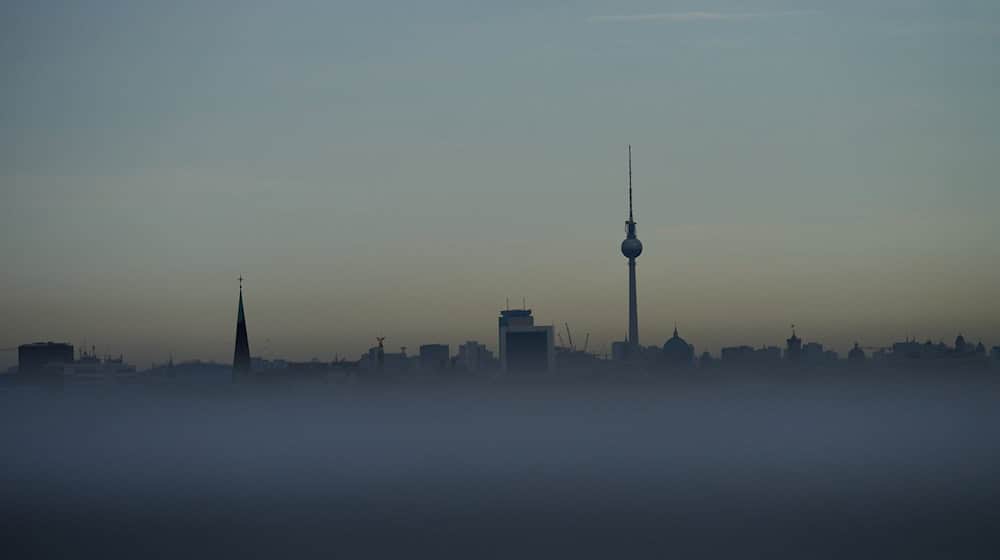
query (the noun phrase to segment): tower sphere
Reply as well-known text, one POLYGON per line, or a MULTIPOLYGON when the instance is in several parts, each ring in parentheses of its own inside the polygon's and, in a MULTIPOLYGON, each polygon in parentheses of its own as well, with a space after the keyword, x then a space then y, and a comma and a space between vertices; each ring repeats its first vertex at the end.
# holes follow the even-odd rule
POLYGON ((621 247, 622 254, 627 258, 637 258, 642 252, 643 245, 639 239, 633 237, 631 238, 627 238, 622 242, 621 247))

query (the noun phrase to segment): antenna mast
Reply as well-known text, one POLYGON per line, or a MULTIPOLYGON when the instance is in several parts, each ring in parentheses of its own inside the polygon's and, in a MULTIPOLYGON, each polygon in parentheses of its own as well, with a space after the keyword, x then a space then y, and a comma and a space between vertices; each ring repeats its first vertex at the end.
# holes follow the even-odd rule
POLYGON ((633 219, 632 188, 632 180, 631 157, 631 146, 629 143, 628 148, 628 181, 629 211, 629 222, 635 221, 633 219))

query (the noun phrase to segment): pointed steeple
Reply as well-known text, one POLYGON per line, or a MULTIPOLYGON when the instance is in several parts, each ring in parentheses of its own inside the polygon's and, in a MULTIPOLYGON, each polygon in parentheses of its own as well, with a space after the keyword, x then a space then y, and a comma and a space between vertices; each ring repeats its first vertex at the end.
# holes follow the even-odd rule
POLYGON ((250 352, 245 317, 242 290, 242 277, 239 278, 240 284, 236 336, 233 363, 233 373, 234 379, 248 376, 251 368, 250 359, 250 352))
POLYGON ((243 300, 242 291, 242 286, 240 286, 239 295, 238 312, 237 323, 245 323, 245 317, 243 300))

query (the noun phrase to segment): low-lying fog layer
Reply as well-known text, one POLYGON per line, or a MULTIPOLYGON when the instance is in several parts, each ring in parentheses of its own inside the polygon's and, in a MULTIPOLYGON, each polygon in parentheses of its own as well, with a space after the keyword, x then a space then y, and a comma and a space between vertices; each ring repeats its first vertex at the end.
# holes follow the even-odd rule
POLYGON ((271 396, 258 392, 211 396, 162 395, 140 390, 80 395, 11 390, 0 393, 0 528, 3 557, 129 555, 133 557, 251 556, 430 557, 794 557, 995 557, 1000 545, 1000 385, 985 374, 976 378, 838 382, 714 381, 588 388, 304 388, 271 396))

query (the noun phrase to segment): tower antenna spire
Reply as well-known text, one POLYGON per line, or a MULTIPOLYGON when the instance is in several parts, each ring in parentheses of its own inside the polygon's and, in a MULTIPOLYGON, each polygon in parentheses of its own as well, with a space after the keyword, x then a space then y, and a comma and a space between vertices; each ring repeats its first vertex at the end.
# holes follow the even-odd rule
POLYGON ((632 189, 632 179, 631 156, 631 146, 629 143, 628 148, 628 167, 629 207, 629 220, 633 222, 633 212, 632 189))

